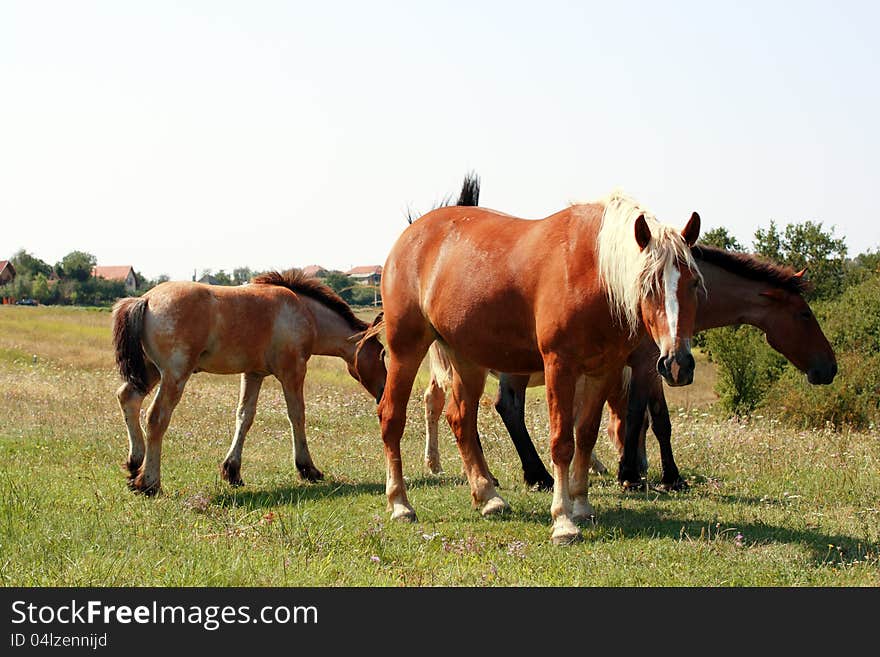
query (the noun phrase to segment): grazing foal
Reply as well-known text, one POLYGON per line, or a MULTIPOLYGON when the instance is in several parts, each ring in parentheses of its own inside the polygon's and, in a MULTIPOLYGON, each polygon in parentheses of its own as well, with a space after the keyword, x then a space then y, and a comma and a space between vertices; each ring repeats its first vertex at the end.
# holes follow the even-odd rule
POLYGON ((244 439, 253 421, 262 380, 271 373, 281 382, 293 436, 293 457, 301 477, 314 481, 324 476, 313 464, 306 441, 303 385, 309 357, 314 354, 340 357, 348 363, 348 371, 379 403, 387 376, 381 346, 377 336, 382 316, 377 317, 372 327, 357 318, 346 303, 327 286, 295 269, 282 273, 273 272, 256 277, 250 285, 237 287, 212 286, 187 282, 166 282, 137 298, 125 298, 116 303, 113 310, 114 338, 117 365, 125 382, 116 392, 127 426, 130 450, 127 461, 131 488, 149 495, 159 492, 162 439, 188 379, 193 373, 242 374, 235 435, 221 469, 223 477, 233 485, 241 485, 240 468, 244 439), (159 382, 159 389, 147 413, 146 440, 138 418, 144 398, 159 382))

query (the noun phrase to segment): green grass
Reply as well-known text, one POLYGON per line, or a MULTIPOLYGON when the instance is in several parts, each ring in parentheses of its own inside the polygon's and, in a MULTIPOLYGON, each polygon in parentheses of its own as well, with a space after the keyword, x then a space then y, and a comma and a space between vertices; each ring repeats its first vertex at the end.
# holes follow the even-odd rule
MULTIPOLYGON (((335 359, 313 358, 306 387, 310 449, 328 479, 315 485, 299 482, 292 464, 289 432, 279 385, 267 380, 245 449, 242 474, 247 486, 233 491, 219 477, 218 469, 233 431, 238 377, 194 376, 172 420, 163 451, 163 495, 149 500, 127 490, 121 466, 127 451, 124 426, 113 394, 118 382, 109 345, 110 314, 62 308, 0 307, 0 581, 4 585, 185 585, 599 585, 880 586, 880 433, 793 432, 769 418, 729 422, 710 407, 712 370, 701 362, 696 385, 670 393, 676 457, 692 489, 680 494, 622 493, 611 477, 592 477, 591 498, 599 517, 580 544, 562 548, 549 544, 549 494, 529 492, 522 483, 517 457, 487 396, 479 420, 487 458, 514 510, 505 518, 485 520, 472 507, 449 429, 441 425, 441 449, 447 475, 427 476, 422 465, 422 376, 414 389, 404 441, 404 465, 418 524, 391 523, 385 511, 383 454, 373 402, 335 359)), ((547 460, 547 421, 542 389, 528 394, 527 422, 547 460)), ((616 461, 602 430, 597 453, 609 465, 616 461)), ((650 445, 651 479, 659 479, 657 449, 650 445)))

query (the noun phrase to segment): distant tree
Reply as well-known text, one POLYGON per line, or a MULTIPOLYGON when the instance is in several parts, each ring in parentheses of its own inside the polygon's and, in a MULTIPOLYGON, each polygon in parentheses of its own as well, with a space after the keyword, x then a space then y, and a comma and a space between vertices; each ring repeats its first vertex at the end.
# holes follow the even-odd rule
POLYGON ((700 243, 731 251, 740 252, 744 252, 746 248, 732 235, 728 231, 725 227, 718 227, 705 232, 699 239, 700 243))
POLYGON ((846 287, 859 284, 875 276, 880 275, 880 250, 873 250, 869 250, 846 262, 846 287))
POLYGON ((845 282, 847 248, 844 239, 834 237, 834 228, 825 231, 821 222, 816 223, 811 221, 787 225, 782 234, 771 219, 769 228, 765 230, 759 229, 755 232, 754 249, 757 254, 776 262, 790 266, 798 270, 808 268, 808 278, 813 282, 815 289, 808 297, 812 299, 826 299, 835 297, 843 291, 845 282))
POLYGON ((97 261, 94 255, 80 251, 73 251, 65 256, 61 262, 61 267, 64 277, 73 279, 82 282, 88 280, 91 276, 91 272, 97 261))
POLYGON ((47 276, 52 272, 52 268, 49 264, 27 252, 26 250, 20 249, 10 259, 15 269, 18 276, 26 275, 33 276, 40 274, 47 276))
POLYGON ((335 291, 348 303, 352 303, 352 290, 356 283, 353 279, 338 271, 328 273, 324 278, 323 282, 335 291))
POLYGON ((47 277, 42 272, 35 275, 31 288, 31 295, 42 304, 50 303, 49 302, 52 296, 47 277))
POLYGON ((246 267, 240 267, 234 269, 232 275, 232 279, 235 285, 239 285, 246 283, 256 274, 250 268, 246 267))
POLYGON ((233 281, 229 274, 228 274, 222 269, 213 275, 217 284, 220 285, 229 286, 233 284, 233 281))

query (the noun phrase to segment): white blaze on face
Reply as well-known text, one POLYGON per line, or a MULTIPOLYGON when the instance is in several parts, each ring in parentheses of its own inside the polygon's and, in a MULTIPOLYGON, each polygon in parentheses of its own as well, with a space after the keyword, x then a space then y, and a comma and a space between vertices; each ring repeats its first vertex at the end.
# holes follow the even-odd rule
POLYGON ((679 311, 679 307, 677 297, 677 291, 680 273, 674 260, 670 260, 665 267, 664 278, 665 310, 670 340, 674 346, 677 335, 679 311))

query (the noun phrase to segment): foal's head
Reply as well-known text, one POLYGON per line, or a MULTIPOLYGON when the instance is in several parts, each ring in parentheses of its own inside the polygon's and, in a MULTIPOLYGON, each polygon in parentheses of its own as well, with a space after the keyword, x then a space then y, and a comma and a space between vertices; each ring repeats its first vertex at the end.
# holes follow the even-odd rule
POLYGON ((384 358, 384 348, 378 337, 384 325, 383 320, 383 313, 379 313, 369 328, 360 336, 353 361, 349 364, 348 368, 350 375, 362 384, 375 399, 377 404, 381 401, 384 390, 387 374, 384 358))
POLYGON ((693 380, 695 364, 690 345, 694 329, 697 304, 697 292, 702 280, 689 250, 699 237, 700 219, 698 213, 694 213, 679 235, 664 227, 659 228, 655 223, 655 235, 642 214, 635 222, 635 239, 642 254, 648 261, 643 280, 640 307, 643 324, 661 351, 657 363, 657 371, 670 386, 689 385, 693 380))

